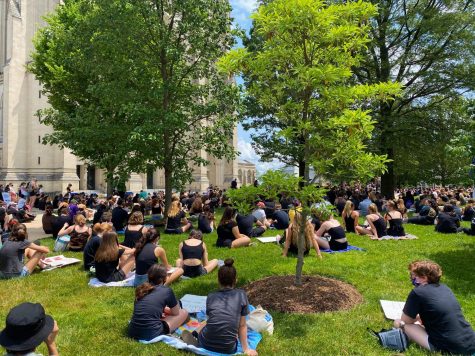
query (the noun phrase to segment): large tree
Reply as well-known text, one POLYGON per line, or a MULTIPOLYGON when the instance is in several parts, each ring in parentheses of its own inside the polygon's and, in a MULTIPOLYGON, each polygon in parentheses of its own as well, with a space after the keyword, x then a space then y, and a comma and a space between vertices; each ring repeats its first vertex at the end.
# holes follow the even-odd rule
MULTIPOLYGON (((396 154, 396 136, 406 136, 407 131, 413 129, 413 118, 420 113, 439 106, 442 102, 474 89, 475 79, 475 2, 471 0, 372 0, 378 6, 379 12, 371 21, 371 41, 368 46, 366 58, 357 68, 355 72, 360 83, 376 83, 392 81, 401 83, 404 88, 403 97, 393 102, 381 102, 372 115, 377 121, 374 144, 376 152, 387 155, 392 161, 388 165, 388 171, 382 176, 382 192, 390 198, 394 193, 396 173, 394 167, 405 163, 398 161, 406 158, 396 154)), ((412 141, 413 149, 424 150, 425 146, 417 146, 418 142, 412 141)))
POLYGON ((357 2, 330 5, 320 0, 296 0, 288 1, 276 0, 260 6, 252 16, 253 20, 252 38, 245 41, 246 48, 233 50, 221 62, 222 67, 231 72, 237 72, 245 78, 245 89, 247 125, 259 131, 253 137, 255 147, 264 158, 275 158, 299 168, 299 176, 308 181, 309 166, 313 166, 317 175, 333 179, 368 179, 384 170, 385 157, 367 152, 364 141, 371 137, 373 122, 366 106, 374 99, 387 101, 399 92, 399 85, 391 83, 380 83, 372 85, 355 85, 352 81, 352 68, 358 66, 361 59, 360 54, 368 41, 368 20, 376 14, 376 8, 369 3, 357 2))
POLYGON ((105 162, 112 161, 111 157, 106 157, 99 141, 93 145, 88 138, 69 140, 66 133, 73 128, 79 133, 87 126, 96 134, 92 138, 104 137, 102 143, 123 159, 128 170, 141 171, 156 167, 164 169, 167 208, 170 202, 173 188, 180 188, 192 179, 192 165, 208 164, 208 155, 233 160, 235 153, 231 142, 236 121, 234 113, 238 102, 237 89, 229 78, 216 71, 215 62, 233 43, 229 13, 231 9, 227 0, 140 1, 130 0, 67 0, 48 21, 49 26, 42 31, 32 69, 44 84, 54 111, 49 112, 45 123, 52 125, 56 131, 50 138, 70 148, 79 155, 92 154, 102 155, 105 162), (68 117, 68 126, 64 122, 64 117, 68 117))

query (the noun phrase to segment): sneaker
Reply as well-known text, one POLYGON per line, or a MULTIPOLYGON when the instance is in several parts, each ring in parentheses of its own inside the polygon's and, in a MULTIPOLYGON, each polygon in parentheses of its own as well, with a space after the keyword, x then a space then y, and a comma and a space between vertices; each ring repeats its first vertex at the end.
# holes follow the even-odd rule
POLYGON ((197 347, 199 346, 199 343, 197 338, 193 336, 193 335, 190 331, 186 330, 183 330, 181 336, 181 338, 186 344, 191 345, 197 347))

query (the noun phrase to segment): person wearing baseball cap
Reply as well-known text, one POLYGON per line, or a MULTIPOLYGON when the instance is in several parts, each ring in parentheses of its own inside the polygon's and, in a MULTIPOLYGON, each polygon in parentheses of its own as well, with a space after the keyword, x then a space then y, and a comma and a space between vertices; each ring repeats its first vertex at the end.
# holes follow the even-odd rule
POLYGON ((5 328, 0 333, 0 345, 4 347, 7 352, 6 356, 19 355, 37 356, 40 354, 34 353, 36 349, 43 341, 47 347, 49 356, 59 356, 55 340, 59 330, 56 321, 50 316, 45 314, 45 311, 42 305, 38 303, 31 303, 27 302, 18 305, 11 309, 7 315, 5 328))

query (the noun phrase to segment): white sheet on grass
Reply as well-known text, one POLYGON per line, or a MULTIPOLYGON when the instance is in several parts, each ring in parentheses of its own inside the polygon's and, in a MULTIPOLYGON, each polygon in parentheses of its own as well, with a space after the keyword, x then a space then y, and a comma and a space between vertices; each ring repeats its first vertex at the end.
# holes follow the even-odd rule
POLYGON ((122 281, 116 282, 103 283, 96 278, 91 278, 88 284, 89 286, 94 287, 134 287, 135 272, 129 272, 131 273, 127 274, 126 279, 122 281))

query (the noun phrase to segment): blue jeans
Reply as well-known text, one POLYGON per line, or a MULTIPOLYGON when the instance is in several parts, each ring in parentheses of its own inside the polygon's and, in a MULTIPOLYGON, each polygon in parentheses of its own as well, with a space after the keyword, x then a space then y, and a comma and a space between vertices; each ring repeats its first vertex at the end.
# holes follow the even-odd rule
POLYGON ((30 271, 24 266, 21 271, 20 273, 10 273, 6 274, 0 271, 0 279, 4 279, 21 278, 27 277, 30 275, 30 271))
POLYGON ((135 276, 134 283, 134 287, 137 287, 146 282, 148 282, 148 276, 147 274, 143 275, 140 275, 136 274, 135 276))

